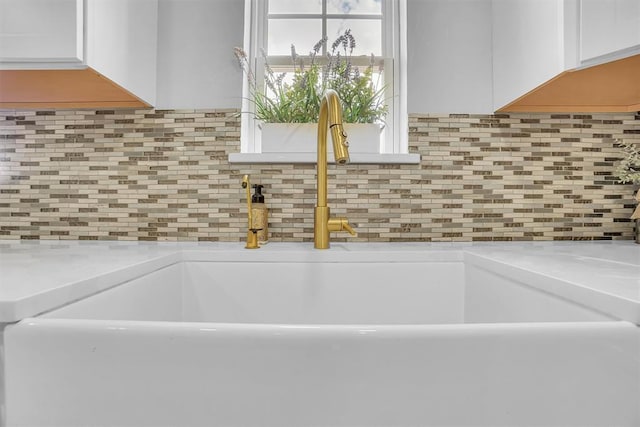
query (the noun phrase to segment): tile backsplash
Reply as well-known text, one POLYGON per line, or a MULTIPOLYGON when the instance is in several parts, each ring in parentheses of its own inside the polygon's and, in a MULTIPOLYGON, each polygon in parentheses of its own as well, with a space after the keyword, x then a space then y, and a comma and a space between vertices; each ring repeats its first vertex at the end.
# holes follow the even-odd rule
MULTIPOLYGON (((227 154, 240 151, 240 125, 236 110, 143 110, 5 111, 0 111, 0 239, 85 239, 242 241, 246 232, 246 209, 240 181, 243 174, 250 174, 253 183, 263 184, 270 215, 271 241, 313 241, 313 209, 315 202, 315 164, 229 165, 227 154)), ((563 114, 435 115, 411 114, 409 120, 410 151, 422 155, 419 165, 331 165, 329 171, 329 201, 333 214, 348 217, 359 233, 355 238, 336 234, 334 241, 472 241, 499 240, 632 239, 633 225, 628 219, 634 208, 632 185, 619 185, 612 173, 621 155, 614 138, 640 142, 640 113, 615 114, 563 114)))

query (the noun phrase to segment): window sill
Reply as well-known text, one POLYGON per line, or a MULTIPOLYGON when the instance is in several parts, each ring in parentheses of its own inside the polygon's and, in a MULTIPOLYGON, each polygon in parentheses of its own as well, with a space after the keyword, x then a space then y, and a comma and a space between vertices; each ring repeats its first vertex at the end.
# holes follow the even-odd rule
MULTIPOLYGON (((316 163, 317 159, 316 153, 308 152, 310 153, 233 153, 229 154, 229 163, 280 164, 316 163)), ((355 153, 350 155, 350 164, 420 164, 420 155, 415 153, 403 154, 373 154, 355 153)), ((328 157, 329 162, 334 163, 330 155, 328 157)))

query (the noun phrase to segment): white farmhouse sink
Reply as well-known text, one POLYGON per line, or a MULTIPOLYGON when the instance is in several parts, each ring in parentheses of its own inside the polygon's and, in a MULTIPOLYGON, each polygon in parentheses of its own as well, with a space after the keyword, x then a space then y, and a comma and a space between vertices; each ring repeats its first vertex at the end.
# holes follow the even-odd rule
POLYGON ((438 250, 431 246, 423 249, 359 251, 356 246, 338 253, 254 252, 241 251, 182 253, 151 273, 134 275, 115 287, 5 328, 7 425, 179 426, 417 426, 640 426, 640 333, 635 325, 601 309, 584 304, 593 296, 567 281, 504 264, 496 254, 492 261, 462 249, 438 250))

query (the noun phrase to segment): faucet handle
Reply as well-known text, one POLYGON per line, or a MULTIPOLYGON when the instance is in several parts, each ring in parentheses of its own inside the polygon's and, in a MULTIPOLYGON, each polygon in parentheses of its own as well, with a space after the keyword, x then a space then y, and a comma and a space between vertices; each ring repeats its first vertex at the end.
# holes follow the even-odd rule
POLYGON ((351 226, 346 219, 345 221, 342 225, 342 228, 346 231, 350 233, 350 235, 354 236, 357 234, 356 232, 351 226))
POLYGON ((330 218, 328 222, 328 227, 329 231, 348 231, 351 235, 355 236, 356 232, 349 223, 347 218, 340 217, 338 218, 330 218))

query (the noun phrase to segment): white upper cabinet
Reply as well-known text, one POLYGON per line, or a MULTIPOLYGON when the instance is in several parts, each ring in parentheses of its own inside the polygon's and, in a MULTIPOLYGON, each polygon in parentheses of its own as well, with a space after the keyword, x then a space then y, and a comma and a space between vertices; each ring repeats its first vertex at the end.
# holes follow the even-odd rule
MULTIPOLYGON (((616 111, 634 106, 636 101, 605 94, 589 97, 583 91, 574 88, 611 79, 615 80, 624 76, 619 69, 601 67, 597 69, 599 77, 589 82, 582 81, 584 74, 569 73, 569 71, 586 69, 598 65, 611 65, 612 61, 640 54, 640 0, 492 0, 493 30, 493 109, 500 111, 569 111, 573 108, 584 108, 578 111, 616 111)), ((635 91, 635 84, 630 84, 628 91, 635 91)))
POLYGON ((84 59, 83 50, 83 0, 0 0, 0 60, 4 69, 11 68, 24 68, 25 63, 31 64, 31 68, 38 68, 37 63, 47 63, 51 67, 55 67, 59 64, 66 68, 81 65, 84 59))
POLYGON ((158 4, 157 0, 86 0, 86 23, 87 65, 136 95, 150 105, 156 105, 156 99, 158 4))
POLYGON ((565 63, 573 57, 565 52, 565 48, 570 49, 571 45, 564 42, 565 34, 565 10, 569 14, 572 10, 568 3, 562 0, 492 0, 493 21, 493 109, 496 110, 521 96, 555 76, 567 68, 572 68, 575 64, 565 63))
POLYGON ((590 65, 620 58, 640 51, 640 1, 636 0, 580 0, 580 55, 581 65, 590 65))
MULTIPOLYGON (((153 106, 156 102, 157 49, 158 27, 158 0, 0 0, 0 70, 65 70, 80 69, 92 74, 97 84, 88 84, 87 88, 93 90, 100 86, 100 78, 105 77, 117 87, 117 92, 130 94, 146 105, 153 106)), ((7 93, 7 102, 16 101, 39 105, 56 104, 56 99, 42 95, 43 100, 20 99, 20 91, 4 88, 0 93, 0 103, 5 100, 3 96, 7 93)), ((28 81, 14 74, 4 76, 5 81, 15 85, 28 81)), ((105 90, 95 90, 103 98, 94 100, 98 102, 111 99, 111 94, 104 99, 105 90)), ((92 105, 90 99, 83 99, 78 105, 92 105)), ((60 98, 59 102, 74 102, 60 98)))

